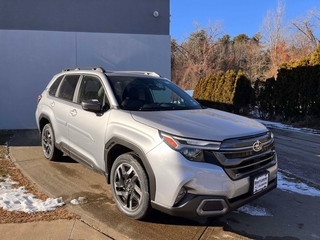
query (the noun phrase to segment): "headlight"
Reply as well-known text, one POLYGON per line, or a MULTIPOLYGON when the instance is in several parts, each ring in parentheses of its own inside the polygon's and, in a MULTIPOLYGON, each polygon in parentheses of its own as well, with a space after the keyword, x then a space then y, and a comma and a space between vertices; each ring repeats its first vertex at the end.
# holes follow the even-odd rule
POLYGON ((185 148, 181 150, 180 149, 180 153, 186 158, 191 161, 202 162, 204 162, 204 155, 203 150, 199 149, 189 148, 185 148))
POLYGON ((205 140, 191 139, 175 136, 166 133, 160 132, 160 136, 167 145, 173 149, 180 152, 185 158, 191 161, 202 162, 204 162, 204 150, 219 150, 220 148, 221 143, 219 142, 207 141, 205 140))

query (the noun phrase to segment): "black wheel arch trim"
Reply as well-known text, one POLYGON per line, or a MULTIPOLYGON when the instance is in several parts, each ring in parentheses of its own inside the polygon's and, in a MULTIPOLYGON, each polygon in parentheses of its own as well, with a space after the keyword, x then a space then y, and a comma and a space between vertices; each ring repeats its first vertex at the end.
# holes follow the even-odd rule
MULTIPOLYGON (((48 115, 41 113, 38 118, 39 127, 38 131, 39 129, 39 136, 41 140, 42 128, 43 130, 43 128, 46 124, 41 125, 41 123, 42 119, 46 119, 49 124, 51 124, 52 128, 52 130, 55 136, 55 131, 52 125, 52 123, 50 117, 48 115)), ((56 142, 55 143, 55 147, 61 151, 65 152, 66 153, 68 152, 64 151, 63 150, 62 144, 60 144, 56 142)))
MULTIPOLYGON (((145 169, 148 177, 149 183, 150 199, 151 201, 155 200, 156 186, 156 182, 154 173, 150 164, 146 156, 141 148, 135 144, 124 139, 116 137, 115 137, 111 139, 105 144, 105 150, 104 148, 105 154, 104 153, 105 169, 105 173, 107 180, 108 184, 110 184, 110 173, 112 166, 113 163, 115 159, 109 159, 108 157, 110 153, 110 151, 114 146, 119 145, 123 147, 128 149, 129 150, 122 153, 131 152, 133 151, 139 158, 142 162, 143 166, 145 169)), ((118 156, 122 154, 121 152, 118 156)))
POLYGON ((48 116, 45 114, 41 113, 38 118, 37 120, 39 124, 39 129, 40 127, 39 131, 41 132, 42 129, 44 126, 45 125, 41 126, 41 123, 42 119, 46 119, 48 122, 49 123, 51 124, 51 120, 50 120, 49 116, 48 116))

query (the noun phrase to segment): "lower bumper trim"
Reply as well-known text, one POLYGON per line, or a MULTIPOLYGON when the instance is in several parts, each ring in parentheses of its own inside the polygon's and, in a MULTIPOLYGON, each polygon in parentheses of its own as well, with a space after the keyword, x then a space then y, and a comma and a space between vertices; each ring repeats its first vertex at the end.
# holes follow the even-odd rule
POLYGON ((233 199, 228 199, 223 196, 217 196, 199 195, 187 194, 181 201, 178 205, 168 208, 164 206, 159 205, 154 202, 150 202, 153 208, 170 215, 188 218, 211 217, 221 216, 231 211, 233 211, 246 204, 260 197, 269 192, 277 187, 277 178, 268 183, 268 187, 264 190, 254 195, 249 193, 245 194, 233 199))

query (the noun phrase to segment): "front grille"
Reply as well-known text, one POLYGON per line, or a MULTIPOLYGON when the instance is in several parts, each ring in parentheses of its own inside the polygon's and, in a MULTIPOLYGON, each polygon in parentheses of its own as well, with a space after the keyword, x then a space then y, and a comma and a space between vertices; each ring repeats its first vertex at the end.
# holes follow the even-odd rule
POLYGON ((224 140, 219 151, 214 151, 213 153, 225 171, 231 179, 236 180, 250 175, 262 170, 264 170, 276 164, 274 145, 274 140, 272 137, 270 131, 262 134, 240 138, 224 140), (262 149, 256 153, 253 149, 253 144, 259 140, 262 144, 262 149))

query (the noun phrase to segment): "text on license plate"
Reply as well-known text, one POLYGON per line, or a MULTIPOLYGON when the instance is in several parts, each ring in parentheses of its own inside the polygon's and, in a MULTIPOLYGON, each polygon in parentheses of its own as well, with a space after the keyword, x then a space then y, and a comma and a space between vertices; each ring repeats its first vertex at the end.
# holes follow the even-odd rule
POLYGON ((254 178, 253 187, 253 194, 255 194, 267 188, 268 184, 268 173, 266 173, 264 174, 254 178))

